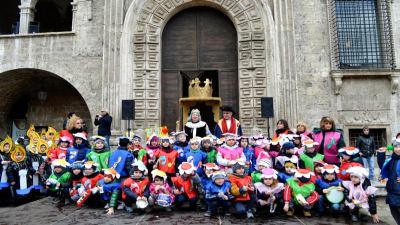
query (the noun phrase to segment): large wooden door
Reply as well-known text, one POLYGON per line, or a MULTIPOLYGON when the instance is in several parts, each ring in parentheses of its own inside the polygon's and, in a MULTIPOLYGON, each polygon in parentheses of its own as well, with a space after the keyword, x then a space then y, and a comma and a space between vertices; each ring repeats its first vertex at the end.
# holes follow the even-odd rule
POLYGON ((218 84, 217 88, 214 88, 214 95, 222 98, 222 104, 230 104, 238 113, 238 74, 237 33, 231 21, 227 16, 215 9, 204 7, 195 7, 183 11, 174 16, 167 24, 164 29, 162 39, 162 107, 161 112, 163 125, 167 125, 171 129, 175 129, 175 121, 181 118, 179 107, 179 97, 186 97, 187 91, 187 77, 194 76, 197 74, 206 74, 206 77, 211 77, 214 83, 218 84))

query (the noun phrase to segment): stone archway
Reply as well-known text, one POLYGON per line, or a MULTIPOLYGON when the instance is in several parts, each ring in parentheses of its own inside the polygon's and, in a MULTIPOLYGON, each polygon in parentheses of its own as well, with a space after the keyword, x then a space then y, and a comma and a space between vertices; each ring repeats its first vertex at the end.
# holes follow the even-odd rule
POLYGON ((11 133, 12 125, 13 121, 17 121, 25 120, 27 125, 32 124, 36 126, 52 126, 58 130, 62 130, 63 120, 68 112, 76 112, 79 116, 85 120, 90 132, 92 128, 91 116, 87 105, 79 92, 68 82, 59 76, 46 71, 35 69, 16 69, 0 73, 0 88, 2 91, 0 94, 1 103, 0 101, 0 137, 11 133), (43 91, 48 96, 39 98, 39 92, 43 91))
MULTIPOLYGON (((266 128, 265 120, 261 118, 261 112, 260 97, 267 96, 267 76, 274 73, 275 67, 266 68, 266 64, 273 65, 274 49, 274 41, 272 21, 271 11, 263 1, 249 0, 238 1, 234 0, 205 0, 201 1, 187 0, 137 0, 132 3, 126 16, 121 41, 121 73, 120 81, 122 91, 119 95, 120 100, 125 99, 136 99, 136 113, 135 128, 142 128, 160 125, 160 117, 161 62, 161 36, 165 25, 171 17, 184 9, 197 6, 206 6, 216 8, 230 18, 238 32, 239 96, 239 103, 240 119, 245 132, 248 133, 252 127, 266 128)), ((125 126, 121 122, 121 129, 124 130, 125 126)), ((268 93, 275 94, 274 90, 268 93)))

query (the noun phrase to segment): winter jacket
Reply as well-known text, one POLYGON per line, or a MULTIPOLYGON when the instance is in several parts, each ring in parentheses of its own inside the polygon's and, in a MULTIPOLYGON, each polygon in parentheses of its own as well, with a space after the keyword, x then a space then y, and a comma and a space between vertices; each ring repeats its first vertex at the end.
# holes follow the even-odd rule
POLYGON ((67 150, 66 159, 67 162, 71 164, 77 161, 81 161, 85 160, 86 156, 90 151, 90 149, 86 147, 86 144, 82 144, 78 145, 75 145, 67 150))
POLYGON ((362 135, 358 137, 356 144, 356 146, 360 151, 363 154, 362 157, 366 157, 365 158, 373 156, 376 154, 376 148, 375 144, 374 139, 372 136, 368 136, 362 135))
POLYGON ((98 186, 99 186, 103 189, 103 193, 100 194, 101 199, 105 202, 108 203, 110 208, 115 208, 117 205, 118 198, 121 192, 121 185, 119 182, 113 181, 115 182, 105 183, 104 179, 102 179, 98 182, 98 186))
POLYGON ((103 116, 100 118, 96 117, 94 121, 94 125, 97 126, 98 126, 98 135, 103 136, 110 136, 111 134, 111 129, 112 117, 108 114, 104 116, 103 116))
POLYGON ((209 200, 213 199, 217 199, 221 198, 217 195, 220 193, 222 193, 228 197, 228 199, 232 199, 233 197, 231 193, 230 192, 231 185, 229 181, 226 180, 221 186, 218 185, 213 182, 210 183, 207 187, 205 191, 206 191, 206 199, 210 199, 209 200))
POLYGON ((228 176, 230 183, 231 181, 231 193, 235 196, 234 201, 249 201, 250 199, 250 195, 255 191, 250 191, 248 188, 246 191, 242 188, 245 186, 249 187, 253 186, 252 182, 252 178, 250 176, 244 175, 231 174, 228 176))
MULTIPOLYGON (((375 195, 369 195, 368 197, 368 201, 369 211, 372 215, 377 213, 377 211, 376 200, 375 195)), ((347 202, 352 202, 352 199, 349 198, 349 193, 350 193, 349 189, 346 188, 346 185, 341 185, 345 188, 344 189, 343 193, 344 191, 345 198, 347 202)), ((367 190, 368 187, 372 185, 371 184, 370 182, 366 177, 364 181, 362 184, 360 184, 364 190, 367 190)), ((342 184, 344 183, 343 181, 342 184)))
POLYGON ((134 158, 132 154, 130 153, 126 147, 119 147, 110 156, 108 164, 109 168, 114 168, 120 175, 123 178, 128 176, 132 166, 131 165, 133 162, 134 158))
POLYGON ((400 155, 393 153, 391 157, 387 159, 381 171, 381 174, 382 178, 388 178, 386 185, 387 193, 386 203, 390 205, 391 206, 395 206, 400 207, 400 183, 396 181, 400 176, 400 155))

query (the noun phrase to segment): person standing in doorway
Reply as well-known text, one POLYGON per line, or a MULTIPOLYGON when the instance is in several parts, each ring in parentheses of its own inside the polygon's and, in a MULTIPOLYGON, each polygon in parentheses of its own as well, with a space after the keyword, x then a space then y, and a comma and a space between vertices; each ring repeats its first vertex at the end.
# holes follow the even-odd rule
POLYGON ((374 139, 370 134, 370 130, 369 130, 368 126, 364 126, 363 129, 362 133, 358 138, 356 143, 356 147, 360 150, 360 155, 363 161, 363 164, 365 168, 369 169, 369 180, 373 181, 374 177, 374 157, 376 153, 376 148, 375 144, 374 139))
POLYGON ((111 134, 111 128, 112 118, 109 114, 107 109, 103 109, 100 114, 101 115, 96 115, 94 123, 95 126, 98 126, 98 135, 103 137, 106 139, 106 143, 108 147, 109 145, 109 141, 111 134))
POLYGON ((238 136, 242 136, 242 131, 241 126, 239 121, 233 117, 235 114, 234 110, 229 106, 223 106, 219 109, 221 109, 223 116, 223 118, 219 120, 214 130, 214 135, 219 138, 224 134, 227 133, 234 134, 238 136))

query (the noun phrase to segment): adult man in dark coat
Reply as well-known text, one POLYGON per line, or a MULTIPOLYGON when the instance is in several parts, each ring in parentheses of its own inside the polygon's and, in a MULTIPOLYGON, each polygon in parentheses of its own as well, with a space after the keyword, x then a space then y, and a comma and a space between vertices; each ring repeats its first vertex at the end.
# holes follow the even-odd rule
POLYGON ((100 115, 96 115, 94 122, 94 126, 98 126, 98 135, 104 137, 106 140, 107 145, 109 146, 109 141, 111 134, 111 129, 112 117, 109 115, 108 110, 104 109, 103 108, 100 115))
POLYGON ((235 115, 235 111, 233 110, 231 106, 223 106, 219 109, 222 111, 223 118, 219 120, 214 130, 214 135, 219 138, 223 135, 221 134, 229 133, 234 134, 238 136, 242 136, 242 131, 241 126, 239 121, 233 117, 235 115))

